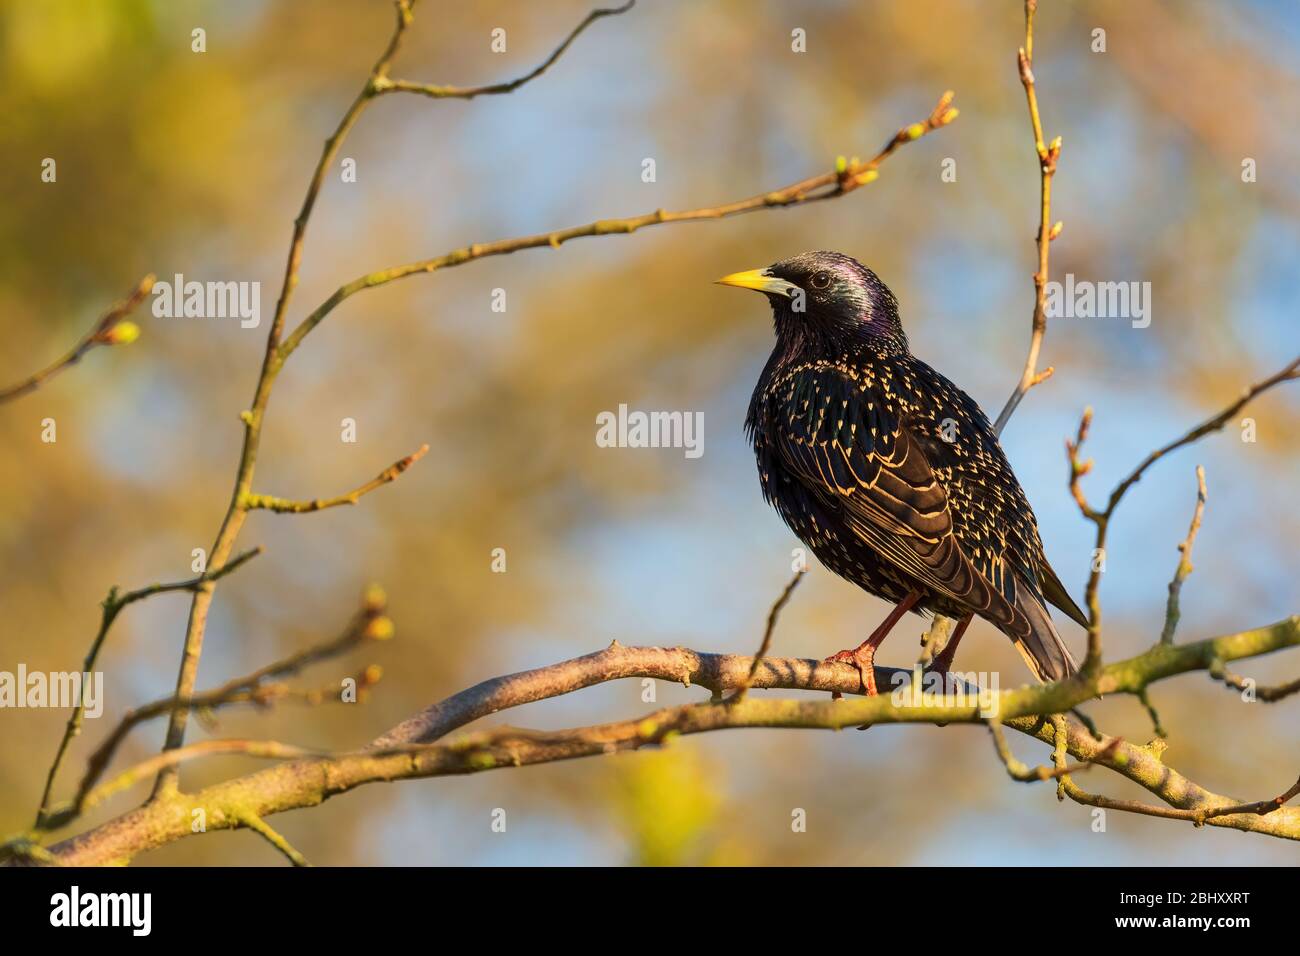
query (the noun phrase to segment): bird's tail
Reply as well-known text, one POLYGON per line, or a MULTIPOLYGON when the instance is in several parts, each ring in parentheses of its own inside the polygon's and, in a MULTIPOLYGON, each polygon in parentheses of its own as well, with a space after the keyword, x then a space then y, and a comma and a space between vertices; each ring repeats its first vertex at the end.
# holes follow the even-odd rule
POLYGON ((1078 669, 1068 649, 1055 627, 1045 606, 1029 594, 1026 599, 1017 603, 1017 609, 1029 620, 1030 632, 1026 637, 1013 637, 1014 643, 1039 681, 1048 682, 1059 680, 1076 673, 1078 669))

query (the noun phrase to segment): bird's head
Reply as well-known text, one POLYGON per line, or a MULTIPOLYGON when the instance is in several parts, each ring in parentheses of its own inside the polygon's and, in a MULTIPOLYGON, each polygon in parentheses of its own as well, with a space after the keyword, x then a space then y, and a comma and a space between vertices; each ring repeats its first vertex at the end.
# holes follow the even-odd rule
POLYGON ((764 292, 772 306, 779 346, 784 345, 788 351, 837 353, 856 347, 868 347, 892 351, 907 350, 907 341, 900 322, 896 297, 875 273, 852 258, 836 252, 822 251, 801 254, 775 263, 765 268, 732 274, 716 281, 721 284, 764 292))

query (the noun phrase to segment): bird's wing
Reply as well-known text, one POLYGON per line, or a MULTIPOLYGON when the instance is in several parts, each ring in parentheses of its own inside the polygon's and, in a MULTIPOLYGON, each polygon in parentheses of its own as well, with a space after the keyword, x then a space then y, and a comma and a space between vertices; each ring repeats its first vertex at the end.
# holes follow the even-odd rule
POLYGON ((842 518, 846 526, 884 559, 927 587, 958 602, 999 625, 1013 628, 1024 621, 995 585, 971 562, 956 537, 947 495, 934 472, 922 446, 885 402, 842 370, 825 366, 808 366, 784 377, 770 393, 769 435, 777 455, 790 472, 842 518))
POLYGON ((1042 602, 1039 586, 1044 553, 1032 510, 999 444, 995 432, 976 402, 937 372, 916 360, 917 373, 928 378, 924 394, 929 402, 902 420, 902 426, 921 447, 947 496, 953 519, 953 533, 967 557, 1008 602, 1016 605, 1018 591, 1026 586, 1042 602), (945 439, 942 430, 944 421, 960 423, 945 439))
POLYGON ((1013 605, 1022 604, 1025 591, 1039 603, 1050 602, 1086 628, 1087 619, 1075 604, 1046 559, 1033 512, 986 416, 975 401, 940 373, 918 360, 913 360, 913 373, 926 379, 925 394, 932 404, 903 421, 903 426, 921 444, 947 495, 954 522, 954 533, 963 550, 983 576, 1013 605), (963 423, 946 441, 941 432, 942 422, 947 418, 963 423))

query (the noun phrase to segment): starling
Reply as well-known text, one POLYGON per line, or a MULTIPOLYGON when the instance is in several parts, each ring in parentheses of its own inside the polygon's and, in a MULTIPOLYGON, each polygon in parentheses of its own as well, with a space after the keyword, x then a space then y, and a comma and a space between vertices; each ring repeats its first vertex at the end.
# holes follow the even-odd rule
POLYGON ((1088 622, 1046 560, 1033 512, 990 423, 975 401, 941 374, 911 354, 893 293, 874 273, 849 256, 823 251, 795 256, 762 269, 725 276, 719 283, 764 292, 774 311, 776 344, 753 393, 745 426, 756 455, 763 495, 823 565, 896 607, 858 649, 832 655, 859 667, 867 694, 876 694, 873 652, 906 612, 944 614, 961 622, 932 667, 946 676, 959 641, 976 613, 1010 637, 1039 681, 1063 679, 1077 669, 1046 608, 1048 601, 1084 627, 1088 622))

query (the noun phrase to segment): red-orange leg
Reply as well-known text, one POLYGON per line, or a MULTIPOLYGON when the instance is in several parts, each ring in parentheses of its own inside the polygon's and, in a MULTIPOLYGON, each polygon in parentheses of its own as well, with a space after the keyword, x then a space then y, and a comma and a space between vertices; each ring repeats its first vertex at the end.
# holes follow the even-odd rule
POLYGON ((973 619, 973 615, 968 615, 958 623, 954 632, 948 642, 943 649, 927 669, 942 675, 945 679, 945 685, 959 643, 966 630, 973 619))
POLYGON ((863 643, 853 650, 842 650, 825 659, 829 661, 841 661, 854 664, 859 670, 863 687, 867 696, 877 696, 877 689, 874 674, 874 652, 902 617, 912 609, 921 597, 920 592, 913 590, 908 593, 863 643))

